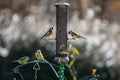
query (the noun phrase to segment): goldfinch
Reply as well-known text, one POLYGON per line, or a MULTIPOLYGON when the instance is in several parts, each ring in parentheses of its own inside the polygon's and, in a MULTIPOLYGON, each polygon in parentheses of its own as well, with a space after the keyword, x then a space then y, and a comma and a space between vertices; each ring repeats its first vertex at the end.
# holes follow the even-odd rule
POLYGON ((80 38, 87 39, 83 37, 76 33, 72 31, 69 31, 68 34, 70 34, 74 39, 79 38, 80 38))
POLYGON ((64 45, 61 45, 60 48, 56 53, 57 54, 58 53, 59 55, 59 53, 63 54, 67 51, 66 50, 64 45))
POLYGON ((53 34, 53 27, 48 28, 50 29, 39 39, 47 38, 51 35, 53 34))

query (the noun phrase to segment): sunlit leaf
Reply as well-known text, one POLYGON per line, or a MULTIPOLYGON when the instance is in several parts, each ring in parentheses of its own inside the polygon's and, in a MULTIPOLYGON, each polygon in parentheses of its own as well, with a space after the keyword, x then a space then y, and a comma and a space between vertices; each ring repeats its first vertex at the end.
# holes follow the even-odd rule
POLYGON ((97 70, 95 67, 93 70, 92 68, 92 74, 96 74, 97 70))

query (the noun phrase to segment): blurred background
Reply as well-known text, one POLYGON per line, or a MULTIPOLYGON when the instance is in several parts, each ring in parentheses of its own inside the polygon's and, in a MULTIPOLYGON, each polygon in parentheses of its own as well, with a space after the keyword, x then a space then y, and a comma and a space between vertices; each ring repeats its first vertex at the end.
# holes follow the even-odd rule
MULTIPOLYGON (((70 5, 68 13, 68 30, 72 30, 77 33, 78 33, 87 38, 87 40, 69 40, 68 43, 73 45, 80 51, 80 55, 74 56, 75 58, 75 62, 73 66, 75 68, 75 72, 77 80, 80 78, 91 75, 93 67, 97 69, 97 74, 101 75, 101 79, 99 80, 120 80, 120 70, 119 72, 120 64, 120 23, 119 25, 120 19, 120 0, 66 0, 70 5)), ((11 62, 24 56, 29 56, 31 61, 35 59, 34 54, 35 53, 37 49, 41 49, 42 52, 46 60, 56 64, 56 62, 54 62, 54 54, 56 46, 55 40, 40 40, 40 37, 47 31, 49 27, 53 26, 54 28, 54 32, 51 38, 55 38, 56 32, 55 33, 56 23, 56 8, 54 4, 59 1, 55 0, 0 0, 0 80, 14 80, 10 77, 18 76, 19 77, 18 75, 11 74, 12 69, 16 66, 20 64, 16 63, 11 62)), ((49 66, 45 64, 41 64, 41 69, 38 73, 38 80, 57 80, 56 76, 55 76, 53 71, 49 68, 49 66)), ((28 65, 26 66, 21 68, 21 73, 25 75, 22 76, 27 80, 34 80, 34 71, 32 68, 33 65, 28 65)), ((71 75, 69 71, 66 66, 66 69, 65 74, 68 79, 69 80, 73 80, 71 75)), ((69 34, 68 37, 70 38, 69 34)), ((17 79, 20 80, 22 79, 17 79)))

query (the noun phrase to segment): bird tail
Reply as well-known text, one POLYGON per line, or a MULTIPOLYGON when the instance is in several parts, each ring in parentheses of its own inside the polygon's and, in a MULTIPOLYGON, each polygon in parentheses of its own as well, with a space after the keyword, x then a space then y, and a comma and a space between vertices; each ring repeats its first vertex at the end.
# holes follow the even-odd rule
POLYGON ((13 62, 13 63, 17 62, 17 60, 11 62, 13 62))
POLYGON ((41 41, 44 37, 44 34, 40 39, 41 41))
POLYGON ((81 38, 87 40, 87 38, 80 36, 81 38))
POLYGON ((40 39, 40 40, 43 39, 43 35, 40 39))

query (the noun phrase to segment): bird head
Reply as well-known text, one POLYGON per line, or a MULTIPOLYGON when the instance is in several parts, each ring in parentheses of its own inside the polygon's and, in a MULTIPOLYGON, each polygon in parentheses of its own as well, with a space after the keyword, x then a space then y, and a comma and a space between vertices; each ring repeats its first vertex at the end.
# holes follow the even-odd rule
POLYGON ((51 30, 53 30, 53 27, 48 28, 51 30))
POLYGON ((40 53, 41 53, 41 50, 38 50, 35 52, 40 53))
POLYGON ((28 61, 30 59, 27 55, 26 58, 28 61))
POLYGON ((65 49, 65 45, 61 45, 60 48, 61 49, 65 49))
POLYGON ((68 34, 71 34, 71 31, 68 31, 68 34))

